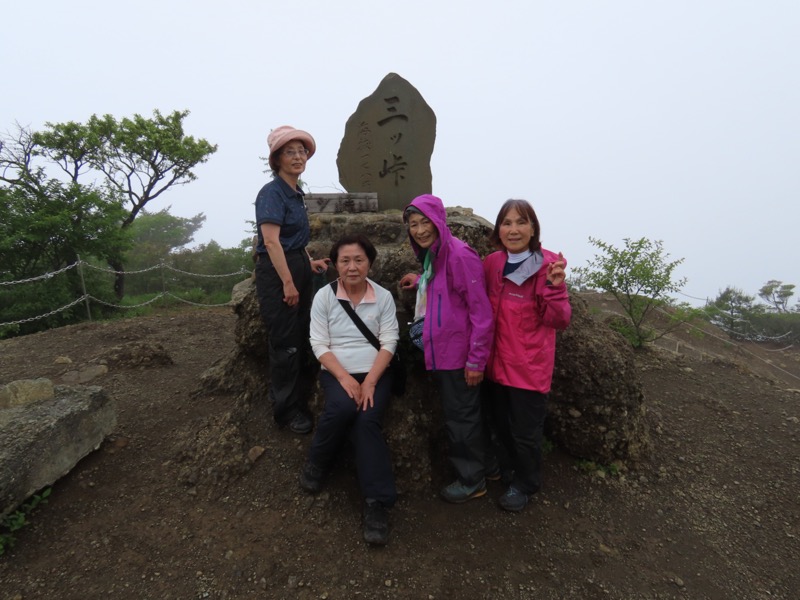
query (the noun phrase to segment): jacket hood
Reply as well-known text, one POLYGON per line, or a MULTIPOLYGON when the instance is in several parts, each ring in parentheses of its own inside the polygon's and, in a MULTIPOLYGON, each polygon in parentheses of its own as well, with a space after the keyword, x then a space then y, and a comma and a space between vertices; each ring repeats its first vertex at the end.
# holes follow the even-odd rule
MULTIPOLYGON (((446 212, 442 200, 434 195, 426 194, 415 198, 404 210, 412 206, 418 210, 433 223, 437 230, 439 239, 433 245, 431 249, 435 254, 439 252, 440 248, 445 247, 452 236, 446 221, 446 212)), ((422 248, 415 242, 409 230, 408 235, 412 249, 418 258, 422 248)))

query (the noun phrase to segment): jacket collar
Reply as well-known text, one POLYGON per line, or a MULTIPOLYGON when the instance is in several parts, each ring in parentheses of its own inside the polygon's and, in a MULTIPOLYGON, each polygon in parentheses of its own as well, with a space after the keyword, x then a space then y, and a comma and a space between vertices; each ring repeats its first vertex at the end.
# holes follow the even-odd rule
POLYGON ((541 250, 536 250, 533 254, 523 261, 521 265, 513 272, 504 277, 520 287, 527 279, 528 279, 536 274, 541 268, 544 262, 544 258, 541 250))

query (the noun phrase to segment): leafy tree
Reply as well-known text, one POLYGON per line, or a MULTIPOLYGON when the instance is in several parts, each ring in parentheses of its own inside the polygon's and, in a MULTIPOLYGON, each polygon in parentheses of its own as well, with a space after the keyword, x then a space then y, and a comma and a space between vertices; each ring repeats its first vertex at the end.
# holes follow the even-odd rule
POLYGON ((586 267, 574 269, 586 286, 612 294, 620 303, 626 316, 626 325, 620 330, 637 348, 662 336, 693 316, 687 311, 658 334, 644 323, 655 309, 674 304, 667 294, 680 291, 686 281, 685 277, 673 282, 673 272, 685 259, 667 261, 669 255, 664 252, 662 240, 652 241, 646 238, 635 240, 624 238, 625 248, 619 248, 595 238, 589 237, 590 243, 603 252, 589 261, 586 267))
MULTIPOLYGON (((173 253, 192 242, 194 234, 201 228, 206 218, 201 212, 190 218, 183 218, 169 214, 169 207, 153 213, 143 210, 129 228, 132 238, 132 246, 125 259, 125 263, 129 272, 145 270, 162 262, 170 262, 173 253)), ((128 278, 128 292, 135 295, 153 293, 161 290, 163 286, 163 272, 159 269, 140 273, 128 278)))
MULTIPOLYGON (((217 146, 185 134, 183 124, 190 111, 177 111, 165 116, 155 109, 152 119, 136 114, 131 118, 116 119, 110 115, 99 117, 94 115, 84 124, 73 122, 57 124, 47 123, 45 131, 33 134, 34 154, 42 156, 58 166, 74 182, 85 176, 102 176, 108 202, 121 202, 128 210, 120 225, 123 229, 129 226, 150 201, 156 198, 173 186, 185 184, 197 179, 192 169, 199 164, 206 162, 217 146)), ((121 298, 124 292, 123 262, 118 259, 109 263, 119 274, 115 283, 116 295, 121 298)))
MULTIPOLYGON (((99 190, 76 183, 48 179, 42 168, 16 168, 31 160, 31 148, 23 131, 17 139, 21 144, 4 145, 0 153, 4 167, 0 177, 0 239, 0 281, 18 281, 61 270, 75 263, 79 256, 85 260, 93 257, 106 263, 119 259, 129 243, 127 232, 119 228, 126 211, 120 204, 107 202, 99 190)), ((90 293, 97 297, 104 297, 111 289, 110 283, 104 284, 93 274, 86 274, 82 283, 77 269, 67 269, 63 274, 40 282, 0 286, 0 323, 14 322, 45 314, 59 307, 63 307, 83 295, 83 283, 94 285, 90 293)), ((72 308, 0 333, 0 337, 17 333, 27 333, 75 321, 86 315, 84 305, 72 308)))
POLYGON ((193 241, 194 234, 201 229, 206 219, 204 214, 200 213, 189 218, 178 217, 169 213, 171 206, 153 213, 143 210, 136 221, 130 226, 135 252, 139 255, 145 248, 150 249, 161 258, 193 241))
POLYGON ((781 281, 775 280, 770 280, 759 290, 758 295, 777 312, 789 312, 788 307, 789 300, 794 294, 795 285, 791 284, 785 284, 781 281))
POLYGON ((60 268, 75 261, 77 254, 89 255, 109 261, 119 260, 127 247, 129 234, 120 230, 120 224, 125 217, 125 209, 118 202, 109 202, 101 190, 92 185, 83 185, 71 180, 67 183, 48 177, 43 167, 34 165, 36 147, 31 132, 19 127, 16 137, 6 136, 0 140, 0 180, 3 197, 0 227, 0 260, 15 277, 25 277, 60 268))
POLYGON ((192 169, 207 160, 218 148, 203 139, 198 140, 184 133, 183 121, 189 114, 189 110, 177 111, 165 116, 155 109, 153 118, 148 119, 136 114, 131 118, 124 118, 118 121, 111 114, 100 117, 93 115, 85 125, 73 122, 60 124, 46 123, 46 131, 34 134, 34 141, 41 153, 60 166, 67 175, 76 180, 81 174, 93 169, 105 175, 105 183, 120 196, 129 207, 129 213, 122 225, 129 225, 148 202, 156 198, 172 186, 186 184, 197 179, 192 169))
POLYGON ((734 339, 749 339, 753 333, 752 316, 758 310, 754 304, 754 297, 746 294, 741 290, 730 286, 725 288, 712 303, 708 306, 706 311, 709 316, 709 321, 722 329, 734 339))

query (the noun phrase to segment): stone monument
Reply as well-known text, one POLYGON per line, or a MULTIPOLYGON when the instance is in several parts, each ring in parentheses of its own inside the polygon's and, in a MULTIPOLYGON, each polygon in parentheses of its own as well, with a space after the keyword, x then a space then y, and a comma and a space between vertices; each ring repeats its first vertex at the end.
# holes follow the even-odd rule
POLYGON ((354 114, 348 119, 337 158, 337 163, 341 185, 350 193, 377 193, 379 211, 393 208, 401 210, 416 196, 432 192, 432 179, 430 163, 434 145, 436 128, 436 115, 414 86, 395 73, 389 73, 380 83, 374 92, 360 102, 354 114))

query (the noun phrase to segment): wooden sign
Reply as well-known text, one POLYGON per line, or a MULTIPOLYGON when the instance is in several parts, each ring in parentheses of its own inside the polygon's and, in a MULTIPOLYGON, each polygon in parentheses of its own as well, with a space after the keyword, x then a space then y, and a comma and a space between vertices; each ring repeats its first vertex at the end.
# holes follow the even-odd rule
POLYGON ((305 200, 308 213, 353 213, 374 212, 378 212, 378 193, 316 193, 314 194, 305 194, 305 200))

